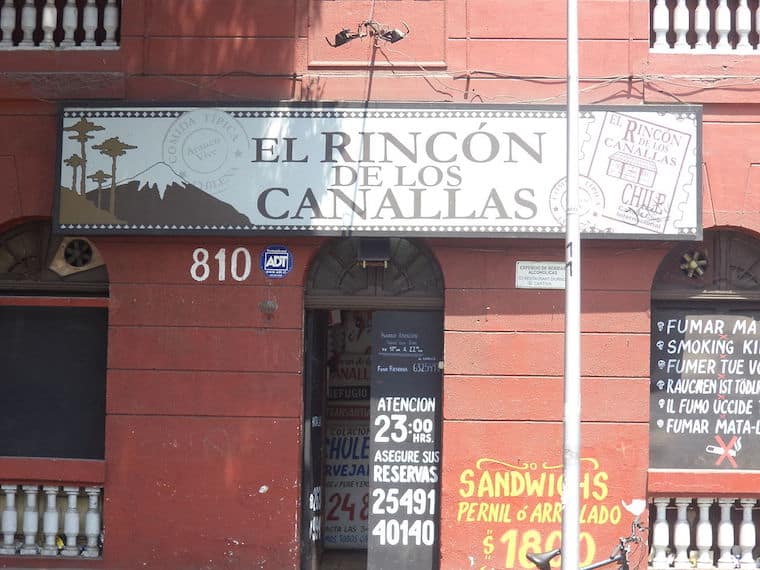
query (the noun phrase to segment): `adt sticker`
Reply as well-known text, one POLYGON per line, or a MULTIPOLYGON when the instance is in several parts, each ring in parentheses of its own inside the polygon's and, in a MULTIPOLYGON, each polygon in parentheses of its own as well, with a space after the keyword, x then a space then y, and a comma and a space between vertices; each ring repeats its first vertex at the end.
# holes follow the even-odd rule
POLYGON ((265 275, 269 278, 278 279, 283 278, 293 269, 293 254, 284 246, 274 245, 266 248, 262 253, 260 257, 260 268, 265 275))

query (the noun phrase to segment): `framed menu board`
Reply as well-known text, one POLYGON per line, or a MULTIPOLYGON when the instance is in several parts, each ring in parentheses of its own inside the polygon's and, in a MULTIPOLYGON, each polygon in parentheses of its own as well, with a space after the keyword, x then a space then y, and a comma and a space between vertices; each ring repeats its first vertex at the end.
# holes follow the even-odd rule
POLYGON ((654 308, 652 322, 650 406, 650 466, 654 468, 688 469, 760 470, 760 307, 739 310, 736 306, 715 307, 654 308))

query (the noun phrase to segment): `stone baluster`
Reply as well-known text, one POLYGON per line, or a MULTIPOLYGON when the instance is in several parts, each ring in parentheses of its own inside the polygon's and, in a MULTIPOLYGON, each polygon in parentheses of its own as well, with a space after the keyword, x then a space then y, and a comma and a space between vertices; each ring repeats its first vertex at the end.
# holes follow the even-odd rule
POLYGON ((105 38, 102 44, 105 47, 115 47, 118 45, 116 41, 116 35, 119 25, 119 15, 116 0, 108 0, 104 10, 104 16, 103 20, 105 32, 105 38))
POLYGON ((13 47, 13 40, 12 35, 15 27, 16 15, 16 11, 13 2, 5 2, 0 9, 0 32, 2 32, 2 38, 0 41, 0 47, 5 48, 13 47))
POLYGON ((2 545, 0 545, 0 554, 7 555, 11 555, 16 554, 15 541, 15 534, 17 530, 18 520, 18 515, 15 504, 17 489, 17 485, 1 485, 0 488, 5 495, 5 507, 2 513, 2 518, 0 524, 0 530, 2 531, 3 539, 2 545))
POLYGON ((753 550, 756 544, 756 528, 752 518, 752 509, 756 502, 756 499, 749 499, 745 498, 740 500, 743 515, 739 535, 739 544, 741 553, 740 562, 741 569, 753 569, 757 567, 753 558, 753 550))
POLYGON ((688 555, 688 548, 690 544, 690 530, 689 523, 687 519, 687 509, 693 500, 689 497, 676 497, 675 502, 677 509, 677 519, 675 523, 673 535, 673 544, 675 551, 674 568, 679 569, 687 569, 691 567, 688 555))
POLYGON ((96 47, 95 35, 97 30, 98 22, 98 9, 95 0, 86 0, 83 17, 84 40, 81 45, 82 47, 91 48, 96 47))
POLYGON ((79 549, 77 543, 77 539, 80 526, 80 516, 77 503, 78 500, 79 488, 66 486, 62 488, 67 497, 67 508, 64 517, 64 525, 65 545, 61 553, 62 556, 75 557, 79 555, 79 549))
POLYGON ((736 47, 737 52, 746 53, 751 51, 752 47, 749 41, 749 35, 751 31, 751 14, 746 0, 739 0, 736 10, 736 30, 738 39, 736 47))
POLYGON ((717 569, 733 569, 735 561, 731 551, 734 544, 734 528, 731 519, 731 508, 736 499, 722 497, 718 499, 720 510, 720 519, 718 527, 717 545, 719 549, 720 554, 717 565, 717 569))
POLYGON ((713 563, 713 558, 711 550, 712 544, 712 526, 709 517, 709 510, 714 501, 714 498, 705 498, 701 497, 696 499, 699 510, 699 518, 696 531, 696 545, 698 550, 697 567, 701 569, 714 568, 713 563))
POLYGON ((64 35, 59 47, 72 47, 76 45, 75 40, 75 35, 77 27, 77 11, 76 0, 66 0, 66 3, 63 8, 62 26, 64 35))
POLYGON ((669 530, 668 523, 666 519, 666 508, 670 502, 670 498, 662 497, 657 497, 653 499, 656 516, 653 526, 652 535, 652 541, 653 555, 651 567, 654 569, 664 569, 669 567, 669 563, 666 552, 669 544, 669 530))
POLYGON ((59 489, 57 486, 43 486, 42 488, 46 498, 46 507, 43 516, 43 528, 44 542, 40 552, 44 556, 57 556, 58 550, 56 543, 56 537, 59 525, 59 514, 57 508, 57 496, 59 489))
POLYGON ((695 49, 702 52, 712 49, 707 40, 707 35, 710 29, 710 11, 706 0, 699 0, 695 12, 695 22, 696 40, 695 49))
POLYGON ((24 541, 19 553, 22 555, 35 555, 39 554, 39 548, 37 544, 37 535, 39 528, 39 514, 37 508, 37 498, 39 491, 38 485, 25 485, 21 487, 25 494, 26 502, 25 509, 23 515, 23 529, 24 541))
POLYGON ((673 27, 676 37, 673 49, 682 52, 688 51, 690 48, 686 40, 686 35, 689 30, 689 11, 686 0, 678 0, 674 10, 673 19, 673 27))
POLYGON ((42 20, 43 38, 40 47, 51 48, 55 47, 54 39, 53 35, 57 26, 57 10, 55 4, 55 0, 46 0, 45 6, 43 7, 42 20))
POLYGON ((716 9, 715 19, 716 23, 715 25, 718 38, 716 49, 725 51, 731 49, 731 46, 728 40, 728 38, 731 28, 731 16, 730 9, 728 5, 728 0, 719 0, 718 6, 716 9))
POLYGON ((34 47, 34 43, 33 34, 36 27, 36 8, 34 4, 34 0, 23 0, 21 11, 21 26, 23 34, 23 38, 19 44, 19 48, 30 48, 34 47))
POLYGON ((670 46, 668 45, 666 37, 669 27, 669 11, 665 0, 657 0, 656 4, 653 10, 653 30, 655 34, 655 41, 653 45, 653 50, 663 51, 668 50, 670 46))
POLYGON ((88 509, 85 518, 85 532, 87 543, 82 557, 92 558, 96 558, 100 555, 98 543, 98 539, 101 528, 101 519, 99 507, 99 502, 100 488, 96 487, 86 487, 85 491, 88 497, 88 509))

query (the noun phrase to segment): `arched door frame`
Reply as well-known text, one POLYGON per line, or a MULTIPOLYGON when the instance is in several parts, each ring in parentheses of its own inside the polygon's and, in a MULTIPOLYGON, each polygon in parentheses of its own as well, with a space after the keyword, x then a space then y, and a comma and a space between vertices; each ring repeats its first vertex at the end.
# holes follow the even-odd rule
MULTIPOLYGON (((719 427, 719 415, 711 405, 706 408, 696 405, 712 402, 717 393, 722 398, 747 399, 746 393, 731 391, 734 379, 752 375, 744 359, 754 359, 754 353, 745 353, 741 339, 746 338, 748 323, 760 321, 760 241, 755 236, 730 228, 715 228, 706 231, 702 242, 682 242, 672 247, 662 260, 653 279, 651 295, 650 410, 650 468, 656 471, 722 469, 732 466, 750 470, 757 469, 760 464, 750 446, 745 446, 741 456, 739 440, 729 427, 719 427), (733 451, 730 461, 722 461, 720 456, 711 457, 707 448, 716 449, 722 440, 726 443, 724 460, 733 451), (701 381, 694 389, 684 390, 682 381, 691 382, 695 377, 701 381), (702 366, 695 370, 686 365, 698 361, 702 366)), ((672 484, 667 475, 661 481, 656 474, 657 486, 672 484)), ((692 492, 700 493, 704 490, 697 484, 692 492)))

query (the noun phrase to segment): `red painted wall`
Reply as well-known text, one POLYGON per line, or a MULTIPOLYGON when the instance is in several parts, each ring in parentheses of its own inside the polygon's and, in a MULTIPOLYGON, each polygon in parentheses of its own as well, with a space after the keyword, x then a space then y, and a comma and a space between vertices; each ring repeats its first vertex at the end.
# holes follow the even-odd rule
MULTIPOLYGON (((465 568, 473 559, 476 568, 526 568, 525 552, 555 548, 561 520, 556 515, 561 500, 551 482, 561 475, 562 453, 564 292, 514 289, 516 260, 562 260, 562 242, 532 244, 522 241, 443 244, 435 249, 447 279, 445 348, 446 354, 442 540, 442 559, 444 568, 465 568), (508 490, 494 491, 489 484, 506 465, 512 483, 508 490), (494 521, 489 509, 498 504, 508 505, 509 512, 494 521), (528 481, 543 481, 532 492, 528 481)), ((591 482, 581 495, 584 512, 582 560, 605 553, 624 527, 629 520, 620 503, 645 496, 648 426, 649 289, 664 248, 622 242, 610 244, 586 243, 583 254, 582 380, 582 472, 591 482)))
MULTIPOLYGON (((322 240, 289 239, 297 269, 281 282, 266 281, 256 270, 245 283, 192 280, 192 250, 248 247, 254 258, 271 240, 248 238, 110 238, 94 239, 107 261, 110 276, 107 445, 105 465, 82 476, 105 485, 105 559, 86 564, 94 568, 294 568, 298 565, 303 286, 308 264, 322 240), (274 299, 279 309, 270 317, 261 313, 259 301, 274 299)), ((121 48, 116 51, 0 51, 0 231, 29 218, 50 216, 55 181, 57 101, 71 99, 146 101, 164 105, 179 101, 348 100, 563 104, 565 88, 564 3, 546 0, 122 0, 121 48), (367 39, 332 49, 324 39, 369 17, 396 27, 404 20, 412 32, 403 41, 374 50, 367 39)), ((559 523, 533 511, 553 512, 557 495, 495 494, 486 485, 490 466, 509 463, 520 477, 556 474, 561 457, 563 295, 559 292, 514 289, 515 260, 563 259, 561 243, 523 240, 440 240, 429 242, 445 276, 445 339, 442 568, 519 567, 525 548, 550 546, 559 523), (510 524, 478 520, 481 504, 510 503, 510 524)), ((751 85, 734 77, 758 75, 760 58, 649 55, 649 1, 585 0, 580 2, 582 102, 624 104, 691 102, 704 104, 703 155, 704 226, 734 226, 760 232, 759 111, 751 85)), ((652 278, 669 243, 595 242, 583 247, 583 471, 606 489, 583 500, 587 508, 610 508, 647 492, 650 289, 652 278)), ((51 471, 0 459, 0 475, 27 480, 48 478, 51 471)), ((598 553, 605 553, 622 526, 585 523, 598 553)), ((650 490, 666 489, 677 479, 661 475, 649 481, 650 490)), ((694 481, 681 489, 688 494, 705 482, 694 481)), ((36 565, 36 561, 13 560, 14 565, 36 565)))
POLYGON ((246 282, 219 281, 217 272, 200 284, 190 276, 195 247, 206 247, 213 255, 222 248, 247 247, 255 261, 266 243, 259 240, 198 238, 193 240, 154 240, 149 248, 145 240, 103 240, 98 242, 108 261, 111 282, 107 435, 106 524, 140 531, 110 533, 104 559, 109 566, 192 567, 202 561, 208 568, 294 567, 299 555, 296 547, 300 468, 302 309, 302 274, 312 246, 294 246, 294 255, 303 262, 282 284, 267 283, 256 269, 246 282), (257 305, 264 300, 275 300, 279 309, 271 316, 264 315, 257 305))

